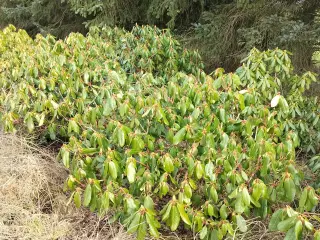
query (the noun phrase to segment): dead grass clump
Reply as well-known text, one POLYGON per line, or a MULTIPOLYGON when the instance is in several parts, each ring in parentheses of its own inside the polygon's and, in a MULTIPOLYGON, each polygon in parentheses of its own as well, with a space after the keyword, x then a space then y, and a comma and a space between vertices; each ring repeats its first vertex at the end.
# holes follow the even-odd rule
POLYGON ((120 240, 132 239, 132 237, 128 236, 121 227, 108 224, 107 218, 100 219, 95 214, 91 213, 84 209, 75 209, 72 205, 66 206, 68 199, 62 190, 63 184, 68 174, 64 168, 56 161, 53 154, 43 151, 29 143, 24 138, 0 133, 0 239, 35 239, 39 240, 52 239, 90 239, 94 240, 103 239, 109 239, 120 240))

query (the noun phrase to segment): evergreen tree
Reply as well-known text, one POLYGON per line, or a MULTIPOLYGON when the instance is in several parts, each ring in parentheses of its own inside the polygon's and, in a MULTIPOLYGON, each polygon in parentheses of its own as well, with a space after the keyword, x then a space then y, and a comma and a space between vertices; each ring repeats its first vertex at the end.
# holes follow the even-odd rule
POLYGON ((13 24, 28 31, 32 36, 38 33, 45 34, 49 33, 59 37, 64 37, 71 32, 86 32, 83 22, 86 20, 72 12, 67 2, 58 0, 53 1, 49 0, 2 0, 0 4, 0 27, 3 27, 8 24, 13 24))

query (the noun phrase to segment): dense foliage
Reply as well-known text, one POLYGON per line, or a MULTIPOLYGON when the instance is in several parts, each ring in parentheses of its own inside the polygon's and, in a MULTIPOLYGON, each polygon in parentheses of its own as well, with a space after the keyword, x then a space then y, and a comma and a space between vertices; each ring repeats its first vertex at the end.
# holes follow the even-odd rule
POLYGON ((212 0, 138 0, 103 0, 99 1, 91 0, 59 0, 55 1, 43 0, 2 0, 0 4, 0 26, 6 23, 12 23, 19 27, 26 29, 32 34, 39 32, 44 34, 50 33, 63 38, 68 32, 83 31, 83 26, 119 26, 131 30, 136 23, 141 24, 157 25, 158 27, 174 29, 176 33, 186 45, 199 50, 205 61, 207 70, 211 71, 217 67, 224 66, 228 71, 236 69, 240 60, 246 56, 253 47, 263 50, 272 49, 276 47, 293 51, 293 63, 298 71, 313 68, 311 58, 319 40, 320 32, 320 24, 319 20, 320 2, 316 0, 212 0))
POLYGON ((87 37, 80 34, 71 34, 64 41, 39 35, 33 40, 24 32, 11 26, 0 32, 0 103, 3 123, 6 129, 12 131, 17 126, 24 127, 37 136, 53 140, 58 138, 67 140, 59 152, 64 165, 71 171, 65 187, 72 192, 72 198, 76 206, 86 206, 102 215, 112 209, 115 219, 120 219, 127 227, 129 233, 137 232, 138 239, 143 239, 147 233, 159 237, 159 229, 168 227, 172 232, 182 227, 198 234, 201 239, 221 239, 225 236, 233 236, 236 230, 247 231, 246 218, 253 215, 266 218, 280 202, 289 204, 300 197, 299 207, 296 211, 289 207, 276 211, 271 220, 269 229, 287 232, 287 239, 300 239, 302 235, 314 234, 315 239, 319 239, 319 231, 314 230, 307 212, 314 211, 318 204, 318 197, 314 188, 302 185, 303 173, 299 171, 295 162, 295 149, 301 140, 309 150, 316 150, 320 125, 317 99, 304 98, 303 93, 315 78, 309 71, 301 76, 294 75, 288 52, 279 50, 263 52, 254 49, 236 73, 224 74, 223 69, 217 69, 213 75, 205 75, 199 54, 182 49, 169 32, 150 27, 136 27, 130 32, 117 29, 92 29, 87 37))
POLYGON ((293 67, 289 57, 292 53, 285 51, 277 50, 263 52, 253 49, 247 58, 245 64, 237 70, 242 82, 250 88, 256 89, 260 94, 260 98, 264 104, 268 104, 277 93, 285 97, 289 107, 288 110, 277 114, 277 119, 285 129, 286 132, 292 130, 298 133, 301 140, 301 146, 308 152, 316 153, 320 151, 320 129, 318 97, 309 97, 307 102, 304 96, 304 92, 310 88, 310 84, 317 81, 315 76, 310 72, 306 72, 300 76, 293 73, 293 67))

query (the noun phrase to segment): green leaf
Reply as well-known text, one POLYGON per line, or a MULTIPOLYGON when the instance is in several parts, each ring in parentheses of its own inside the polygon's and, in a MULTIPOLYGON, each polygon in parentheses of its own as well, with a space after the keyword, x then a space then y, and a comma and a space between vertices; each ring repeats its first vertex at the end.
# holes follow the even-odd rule
POLYGON ((284 188, 287 200, 291 202, 294 200, 296 192, 296 187, 292 179, 290 178, 286 178, 284 181, 284 188))
POLYGON ((151 217, 151 215, 147 213, 146 215, 146 219, 150 229, 150 234, 155 237, 157 238, 159 237, 159 233, 156 227, 156 224, 154 219, 152 215, 151 217))
POLYGON ((85 72, 83 77, 84 79, 84 81, 87 85, 89 81, 89 76, 88 72, 85 72))
POLYGON ((97 153, 99 153, 99 149, 97 148, 82 148, 81 151, 82 154, 91 155, 97 153))
POLYGON ((184 209, 184 206, 182 204, 178 203, 177 206, 179 212, 182 219, 187 225, 191 225, 191 222, 188 215, 187 214, 184 209))
POLYGON ((310 231, 313 231, 314 230, 314 226, 311 224, 313 223, 311 223, 306 219, 304 222, 305 227, 310 231))
POLYGON ((220 208, 220 217, 223 219, 227 219, 228 215, 227 211, 227 207, 224 203, 220 208))
POLYGON ((56 110, 59 108, 59 103, 58 105, 55 101, 51 100, 50 102, 53 108, 56 110))
POLYGON ((320 118, 318 114, 313 121, 312 125, 315 126, 318 122, 320 118))
POLYGON ((171 203, 167 203, 169 204, 166 206, 166 209, 162 217, 162 220, 163 222, 167 220, 170 216, 171 209, 172 207, 171 203))
POLYGON ((120 147, 123 147, 125 144, 125 133, 123 129, 121 128, 119 128, 117 132, 118 139, 118 143, 120 147))
POLYGON ((300 197, 299 204, 299 211, 302 212, 304 211, 305 206, 307 199, 308 195, 308 191, 307 188, 304 188, 304 189, 300 197))
POLYGON ((200 161, 199 160, 196 164, 196 170, 195 168, 196 174, 197 179, 201 179, 204 173, 204 170, 202 165, 200 161))
POLYGON ((315 232, 314 235, 314 240, 320 240, 320 230, 319 230, 315 232))
POLYGON ((33 119, 30 115, 27 119, 27 127, 29 132, 31 133, 34 129, 34 124, 33 119))
POLYGON ((286 234, 284 240, 298 240, 295 236, 295 230, 296 229, 293 228, 289 229, 289 230, 286 234))
POLYGON ((154 208, 154 203, 151 197, 149 195, 145 197, 144 202, 144 207, 148 209, 153 210, 154 208))
POLYGON ((112 70, 112 71, 109 72, 110 81, 114 81, 120 84, 121 85, 125 84, 124 83, 124 81, 117 72, 112 70))
POLYGON ((281 97, 279 102, 280 104, 281 109, 286 113, 288 113, 289 109, 289 106, 285 98, 283 97, 281 97))
POLYGON ((252 204, 258 208, 262 207, 260 206, 262 205, 258 202, 260 201, 255 200, 251 195, 250 197, 251 203, 254 203, 252 204))
POLYGON ((164 213, 162 217, 162 221, 166 221, 170 216, 171 211, 172 207, 171 203, 169 203, 166 207, 166 211, 164 213))
POLYGON ((128 233, 132 233, 136 232, 139 226, 140 222, 141 215, 138 213, 136 213, 135 216, 134 216, 132 221, 129 226, 127 231, 128 233))
POLYGON ((203 239, 207 236, 208 230, 206 226, 201 229, 203 230, 201 230, 199 235, 200 239, 203 239))
POLYGON ((41 114, 39 121, 38 127, 39 125, 39 127, 43 125, 45 120, 45 114, 41 114))
POLYGON ((63 163, 66 168, 69 168, 70 156, 70 152, 65 149, 63 149, 62 154, 62 159, 63 163))
POLYGON ((264 188, 263 187, 263 186, 260 181, 259 182, 255 182, 253 188, 252 196, 255 201, 258 201, 263 193, 264 188))
POLYGON ((135 166, 133 162, 130 162, 127 167, 127 176, 129 183, 133 183, 135 180, 136 171, 135 166))
POLYGON ((187 198, 191 198, 192 196, 192 190, 189 184, 187 182, 184 186, 184 193, 187 198))
POLYGON ((287 218, 286 220, 282 221, 279 223, 278 222, 277 228, 279 231, 286 232, 296 224, 297 220, 297 216, 292 216, 294 217, 287 218))
POLYGON ((141 222, 138 229, 137 236, 137 240, 144 240, 147 232, 147 227, 146 222, 141 222))
POLYGON ((238 226, 240 231, 242 232, 246 232, 248 230, 247 226, 246 221, 241 215, 237 215, 236 218, 237 226, 238 226))
POLYGON ((214 202, 215 203, 219 202, 218 201, 218 197, 217 190, 212 186, 211 185, 210 192, 210 196, 214 202))
POLYGON ((164 164, 163 162, 164 166, 164 170, 169 173, 173 172, 174 168, 174 166, 172 160, 170 156, 166 155, 164 158, 164 164))
POLYGON ((250 204, 250 196, 247 188, 245 187, 243 188, 241 194, 242 192, 242 199, 245 206, 249 206, 250 204))
POLYGON ((220 144, 223 150, 224 149, 227 147, 229 139, 229 136, 225 133, 223 133, 222 138, 222 140, 220 144))
POLYGON ((273 213, 273 214, 270 220, 269 225, 269 230, 272 231, 277 231, 278 229, 278 224, 282 221, 283 211, 284 210, 280 209, 273 213))
POLYGON ((235 211, 236 213, 240 213, 240 214, 244 212, 246 208, 246 207, 241 196, 242 195, 239 195, 236 200, 235 207, 235 211))
POLYGON ((219 110, 219 117, 221 121, 221 122, 225 123, 226 121, 226 116, 225 109, 221 108, 219 110))
POLYGON ((214 207, 210 204, 208 204, 208 210, 207 208, 208 214, 208 215, 212 217, 213 215, 214 217, 214 207))
POLYGON ((186 133, 186 131, 185 127, 184 127, 180 129, 173 138, 173 143, 174 145, 178 145, 179 143, 183 141, 186 133))
POLYGON ((302 234, 303 226, 301 220, 298 220, 296 224, 295 225, 294 232, 295 230, 295 239, 300 239, 302 238, 302 234))
POLYGON ((264 156, 262 160, 262 167, 260 171, 261 172, 261 176, 263 177, 267 175, 269 167, 269 158, 268 156, 264 156))
POLYGON ((109 170, 110 174, 113 179, 117 179, 117 168, 114 162, 112 161, 110 161, 109 164, 109 170))
POLYGON ((92 189, 91 184, 87 184, 86 188, 84 192, 83 204, 85 207, 89 206, 90 202, 91 202, 92 194, 92 189))
POLYGON ((69 120, 68 131, 68 133, 73 133, 71 132, 79 133, 79 127, 77 123, 73 120, 69 120))
POLYGON ((210 235, 211 235, 209 240, 220 240, 224 237, 222 236, 220 236, 218 231, 215 229, 212 230, 210 235))
POLYGON ((160 190, 161 196, 165 196, 168 192, 169 190, 168 183, 166 182, 161 182, 160 185, 160 190))
POLYGON ((78 191, 76 191, 74 195, 74 202, 76 207, 79 208, 81 207, 81 199, 80 192, 78 191))
POLYGON ((178 210, 176 206, 172 206, 172 208, 170 214, 171 221, 171 225, 170 227, 171 231, 175 231, 178 227, 180 222, 180 215, 178 210))
POLYGON ((102 196, 101 199, 101 208, 103 211, 107 211, 109 208, 109 203, 110 205, 109 200, 110 202, 109 192, 105 192, 102 196))
POLYGON ((318 205, 318 198, 315 193, 315 190, 311 187, 309 187, 308 196, 308 202, 310 202, 310 203, 312 207, 312 208, 318 205))

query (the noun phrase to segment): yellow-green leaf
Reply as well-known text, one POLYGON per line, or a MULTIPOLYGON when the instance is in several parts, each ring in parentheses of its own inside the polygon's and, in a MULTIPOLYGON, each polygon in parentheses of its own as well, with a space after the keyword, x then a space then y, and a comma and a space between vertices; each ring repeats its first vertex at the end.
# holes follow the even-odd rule
POLYGON ((110 174, 113 179, 117 179, 117 168, 114 162, 112 161, 110 161, 109 164, 109 170, 110 174))
POLYGON ((186 133, 186 130, 184 126, 183 128, 179 130, 173 138, 173 144, 176 145, 183 141, 186 133))
POLYGON ((172 208, 170 214, 171 221, 171 225, 170 227, 171 231, 175 231, 178 227, 180 222, 180 215, 178 210, 176 206, 172 206, 172 208))
POLYGON ((184 206, 182 204, 178 203, 177 206, 179 212, 182 219, 186 224, 191 225, 191 222, 188 215, 187 214, 184 209, 184 206))
POLYGON ((92 189, 91 184, 87 184, 86 188, 84 192, 84 195, 83 204, 85 207, 89 206, 90 202, 91 202, 92 194, 92 189))
POLYGON ((81 204, 81 199, 80 192, 78 191, 76 191, 74 195, 74 202, 76 207, 79 208, 80 208, 81 204))

